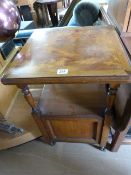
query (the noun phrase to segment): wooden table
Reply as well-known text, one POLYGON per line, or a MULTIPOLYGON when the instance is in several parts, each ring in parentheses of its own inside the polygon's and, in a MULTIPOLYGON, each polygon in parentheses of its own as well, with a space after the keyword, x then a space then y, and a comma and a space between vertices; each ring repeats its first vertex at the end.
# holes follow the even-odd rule
MULTIPOLYGON (((105 105, 104 119, 102 121, 101 135, 98 139, 98 143, 103 147, 105 147, 108 138, 112 106, 113 106, 117 89, 122 83, 131 83, 130 66, 130 61, 127 56, 116 32, 112 26, 100 26, 96 27, 69 27, 46 29, 39 29, 34 32, 20 52, 11 63, 2 78, 3 84, 13 85, 17 85, 21 89, 24 94, 25 98, 31 107, 35 118, 38 125, 42 132, 44 137, 48 143, 51 141, 51 134, 54 139, 57 139, 53 132, 49 120, 45 123, 41 117, 41 112, 37 105, 34 102, 34 100, 28 88, 28 84, 94 84, 94 83, 106 85, 107 89, 107 93, 105 105), (46 124, 48 124, 48 130, 46 124)), ((74 86, 74 91, 72 88, 72 92, 78 92, 79 87, 74 86)), ((94 115, 94 122, 96 122, 96 117, 98 120, 98 115, 94 115)), ((63 92, 60 87, 59 92, 63 92)), ((83 127, 85 122, 82 122, 83 127)), ((87 96, 90 96, 89 92, 87 96)), ((44 92, 49 92, 48 90, 44 92)), ((93 124, 94 129, 95 124, 93 124)), ((86 92, 85 95, 82 96, 86 96, 86 92)), ((84 87, 79 88, 81 89, 84 87)))

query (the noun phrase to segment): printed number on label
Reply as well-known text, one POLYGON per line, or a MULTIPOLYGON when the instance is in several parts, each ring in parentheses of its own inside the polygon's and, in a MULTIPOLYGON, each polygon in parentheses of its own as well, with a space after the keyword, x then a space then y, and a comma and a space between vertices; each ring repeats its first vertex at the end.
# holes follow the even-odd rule
POLYGON ((58 69, 57 72, 57 74, 68 74, 68 69, 58 69))

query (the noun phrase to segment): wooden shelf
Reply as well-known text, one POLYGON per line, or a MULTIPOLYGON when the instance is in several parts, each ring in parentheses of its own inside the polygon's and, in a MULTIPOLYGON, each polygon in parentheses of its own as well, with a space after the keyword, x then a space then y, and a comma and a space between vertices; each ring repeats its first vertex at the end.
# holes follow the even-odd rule
POLYGON ((39 106, 41 110, 43 116, 53 117, 58 116, 64 117, 65 116, 73 116, 78 117, 82 116, 83 117, 85 116, 94 114, 96 116, 102 115, 102 113, 104 110, 106 102, 106 98, 105 85, 89 84, 79 85, 81 84, 73 85, 75 84, 69 85, 62 85, 58 84, 60 85, 45 85, 41 97, 40 96, 39 106))
POLYGON ((41 117, 40 119, 42 124, 43 134, 46 138, 45 140, 48 144, 54 141, 62 141, 79 142, 96 143, 100 143, 101 136, 102 132, 104 118, 103 116, 106 103, 106 94, 104 85, 90 84, 63 84, 45 85, 38 104, 40 108, 41 112, 41 117))

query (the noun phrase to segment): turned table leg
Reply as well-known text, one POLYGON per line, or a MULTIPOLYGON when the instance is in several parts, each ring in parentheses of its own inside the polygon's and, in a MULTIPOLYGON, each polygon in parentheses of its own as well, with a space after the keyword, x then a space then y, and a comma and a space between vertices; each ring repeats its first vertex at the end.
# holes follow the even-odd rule
POLYGON ((25 98, 27 102, 30 106, 32 109, 32 114, 34 119, 40 130, 42 134, 41 140, 43 140, 45 142, 50 144, 51 142, 51 140, 47 132, 46 133, 46 128, 45 128, 41 119, 41 112, 40 110, 35 103, 35 101, 30 91, 28 86, 26 85, 22 86, 17 86, 22 90, 22 94, 23 93, 25 98))
POLYGON ((36 113, 39 117, 40 115, 40 111, 37 107, 35 103, 34 99, 27 85, 21 87, 22 93, 23 93, 26 100, 32 109, 32 113, 36 113))
POLYGON ((103 123, 102 135, 101 138, 100 145, 102 149, 102 151, 105 147, 107 143, 107 139, 109 134, 111 122, 111 117, 112 119, 111 114, 112 116, 111 111, 115 101, 117 90, 117 88, 120 86, 117 84, 110 84, 107 88, 107 99, 105 113, 105 117, 103 123))

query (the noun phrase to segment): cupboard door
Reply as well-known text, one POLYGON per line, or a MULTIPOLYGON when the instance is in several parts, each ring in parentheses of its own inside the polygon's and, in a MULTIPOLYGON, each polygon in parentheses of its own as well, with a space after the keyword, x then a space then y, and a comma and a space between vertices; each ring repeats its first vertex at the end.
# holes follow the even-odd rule
POLYGON ((46 120, 47 128, 48 126, 48 131, 50 131, 50 133, 53 139, 55 139, 59 141, 70 141, 81 142, 98 143, 100 138, 101 132, 102 122, 101 118, 97 119, 93 118, 80 118, 82 119, 76 118, 71 118, 69 119, 54 119, 46 120))

